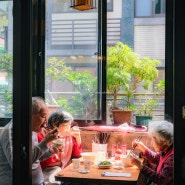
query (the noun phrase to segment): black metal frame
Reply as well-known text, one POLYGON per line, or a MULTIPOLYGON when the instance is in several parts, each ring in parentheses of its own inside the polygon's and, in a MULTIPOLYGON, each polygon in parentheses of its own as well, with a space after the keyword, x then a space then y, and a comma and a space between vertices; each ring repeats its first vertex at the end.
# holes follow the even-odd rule
POLYGON ((99 99, 98 97, 99 103, 99 107, 100 113, 101 118, 102 118, 100 122, 102 123, 106 123, 106 58, 107 52, 106 54, 107 40, 107 4, 106 0, 101 0, 103 1, 98 1, 99 5, 98 4, 99 9, 98 16, 98 74, 98 86, 99 94, 98 92, 99 99))
POLYGON ((23 185, 25 184, 30 185, 32 184, 31 177, 32 177, 31 170, 31 123, 31 111, 32 81, 32 76, 31 72, 32 66, 32 50, 33 46, 32 41, 32 1, 30 0, 26 1, 22 0, 14 0, 13 3, 13 184, 16 185, 16 184, 23 185))
MULTIPOLYGON (((14 60, 13 85, 13 117, 14 121, 13 134, 14 139, 13 142, 13 153, 14 157, 13 166, 13 184, 25 185, 31 185, 31 130, 30 126, 31 114, 31 97, 33 94, 43 96, 44 89, 42 85, 44 73, 40 76, 40 72, 43 72, 43 68, 38 64, 40 60, 42 65, 44 60, 42 60, 38 55, 41 50, 44 51, 44 46, 42 41, 44 40, 43 30, 38 31, 36 25, 40 24, 39 19, 34 22, 32 18, 33 7, 38 7, 39 0, 14 0, 13 21, 14 36, 13 45, 14 50, 13 53, 14 60), (39 41, 39 37, 34 36, 33 27, 35 31, 40 34, 41 39, 39 41), (33 78, 32 67, 37 74, 37 78, 33 78)), ((174 184, 183 185, 185 181, 185 149, 184 145, 185 139, 184 135, 185 129, 185 121, 182 117, 182 108, 185 104, 185 88, 184 84, 185 74, 184 72, 185 66, 184 60, 185 56, 185 52, 184 48, 185 38, 184 31, 185 33, 184 8, 180 0, 167 0, 166 18, 166 97, 165 108, 166 118, 172 119, 175 127, 174 132, 175 161, 174 166, 174 177, 175 181, 174 184)), ((100 70, 102 73, 102 77, 105 76, 106 60, 104 57, 106 56, 106 41, 101 38, 99 44, 104 46, 103 49, 98 51, 102 54, 102 59, 100 62, 100 70)), ((105 96, 106 82, 103 78, 99 83, 103 93, 102 102, 105 102, 106 94, 105 96)), ((106 24, 103 21, 107 13, 104 10, 102 13, 102 25, 106 24)), ((106 33, 104 25, 100 29, 102 34, 106 33)), ((103 103, 102 112, 104 113, 103 118, 105 118, 105 106, 103 103)), ((102 9, 105 10, 105 0, 102 0, 102 9)), ((44 1, 42 0, 40 5, 44 8, 44 1)), ((42 11, 41 15, 40 17, 44 16, 42 11)), ((42 52, 40 56, 45 56, 42 52)))

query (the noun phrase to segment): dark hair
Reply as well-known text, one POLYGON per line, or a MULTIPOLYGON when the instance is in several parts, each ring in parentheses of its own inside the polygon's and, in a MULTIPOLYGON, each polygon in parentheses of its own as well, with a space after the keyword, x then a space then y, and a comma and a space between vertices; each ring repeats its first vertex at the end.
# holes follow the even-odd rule
POLYGON ((59 127, 59 125, 70 121, 73 121, 73 117, 69 112, 63 111, 56 111, 54 112, 49 116, 48 121, 48 127, 53 128, 54 126, 59 127))

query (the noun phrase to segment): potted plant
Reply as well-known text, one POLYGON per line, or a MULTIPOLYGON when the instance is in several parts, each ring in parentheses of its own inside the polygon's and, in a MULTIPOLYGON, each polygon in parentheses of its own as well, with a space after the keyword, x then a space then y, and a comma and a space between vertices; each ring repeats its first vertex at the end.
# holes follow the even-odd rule
POLYGON ((114 122, 116 124, 120 124, 126 122, 130 123, 132 112, 136 107, 132 104, 133 97, 136 90, 138 86, 141 82, 144 89, 148 89, 150 85, 158 76, 157 65, 160 65, 160 61, 146 57, 140 58, 132 49, 132 48, 127 45, 121 42, 117 42, 115 46, 108 47, 107 52, 107 91, 111 93, 113 97, 112 109, 114 122), (125 93, 124 102, 124 107, 118 107, 117 102, 117 97, 120 92, 125 93), (120 118, 120 112, 124 112, 126 111, 131 116, 125 122, 123 117, 123 119, 119 119, 118 123, 114 117, 120 118), (115 112, 119 112, 118 116, 115 115, 115 112))
POLYGON ((149 97, 151 98, 144 97, 142 100, 140 97, 138 107, 136 113, 136 125, 140 126, 143 125, 148 126, 148 123, 152 120, 153 116, 153 110, 158 107, 159 100, 157 98, 158 95, 164 94, 165 88, 165 82, 164 80, 160 80, 158 84, 155 85, 155 93, 153 98, 149 97))
POLYGON ((137 110, 136 121, 136 125, 140 126, 143 125, 148 126, 148 123, 152 120, 153 114, 153 109, 157 107, 158 103, 158 100, 154 99, 149 99, 151 98, 144 100, 144 101, 142 104, 140 100, 140 105, 138 109, 137 110))

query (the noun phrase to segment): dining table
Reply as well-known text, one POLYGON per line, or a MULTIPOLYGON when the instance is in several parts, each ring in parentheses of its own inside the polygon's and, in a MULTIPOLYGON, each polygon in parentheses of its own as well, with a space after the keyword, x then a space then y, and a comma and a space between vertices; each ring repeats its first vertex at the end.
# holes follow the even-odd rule
POLYGON ((82 173, 84 169, 84 165, 82 164, 80 164, 80 166, 78 170, 74 170, 72 164, 69 165, 61 171, 55 175, 55 179, 56 181, 67 182, 72 182, 79 183, 79 182, 87 184, 107 184, 111 185, 114 184, 119 184, 136 185, 140 172, 140 171, 136 166, 128 167, 124 167, 121 169, 114 168, 114 166, 112 166, 109 168, 99 168, 99 167, 95 165, 91 165, 90 171, 87 173, 82 173))

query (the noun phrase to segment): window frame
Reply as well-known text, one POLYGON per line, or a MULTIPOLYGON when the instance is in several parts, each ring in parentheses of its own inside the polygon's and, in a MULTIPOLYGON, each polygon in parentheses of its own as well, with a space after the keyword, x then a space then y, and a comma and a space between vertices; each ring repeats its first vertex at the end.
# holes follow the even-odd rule
MULTIPOLYGON (((137 0, 135 0, 134 15, 135 18, 144 18, 159 17, 163 17, 166 15, 162 13, 160 14, 156 14, 152 13, 154 12, 154 0, 150 0, 151 2, 151 8, 150 15, 144 16, 146 15, 136 15, 136 8, 137 0)), ((166 4, 166 0, 165 0, 161 0, 164 1, 165 1, 164 4, 165 2, 166 4)))

